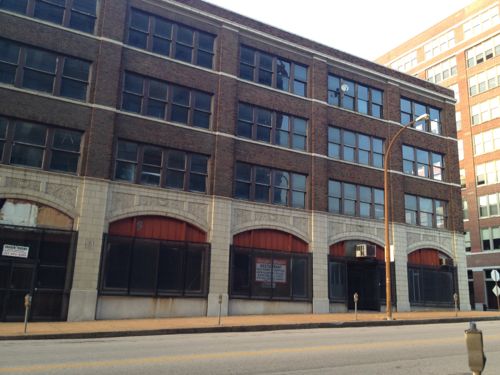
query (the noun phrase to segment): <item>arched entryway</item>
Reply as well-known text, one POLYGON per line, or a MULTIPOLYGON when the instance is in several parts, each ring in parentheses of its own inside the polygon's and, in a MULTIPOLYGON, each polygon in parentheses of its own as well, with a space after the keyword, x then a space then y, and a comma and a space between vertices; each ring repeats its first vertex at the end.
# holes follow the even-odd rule
POLYGON ((206 296, 208 289, 209 252, 210 246, 206 242, 206 233, 193 225, 170 217, 152 216, 137 216, 110 223, 104 246, 101 269, 100 295, 129 296, 170 297, 177 296, 206 296))
POLYGON ((230 264, 230 298, 288 301, 310 301, 312 297, 312 269, 311 256, 308 252, 308 244, 296 236, 282 231, 270 229, 254 229, 233 236, 233 243, 231 247, 230 264))
POLYGON ((73 219, 64 213, 52 207, 40 203, 26 200, 5 198, 0 200, 0 321, 23 321, 25 312, 24 301, 25 295, 30 294, 32 298, 32 305, 28 319, 32 321, 43 321, 66 320, 73 272, 77 235, 73 230, 73 219))
POLYGON ((413 251, 408 255, 408 283, 410 306, 417 306, 449 307, 454 305, 453 293, 458 293, 457 283, 456 268, 452 259, 447 255, 439 250, 426 248, 413 251))
POLYGON ((329 298, 331 303, 343 304, 349 309, 354 309, 354 293, 357 293, 359 297, 358 308, 364 310, 371 310, 380 311, 381 304, 385 304, 385 273, 384 250, 381 246, 366 240, 346 240, 331 245, 328 258, 329 265, 328 269, 329 275, 329 298))

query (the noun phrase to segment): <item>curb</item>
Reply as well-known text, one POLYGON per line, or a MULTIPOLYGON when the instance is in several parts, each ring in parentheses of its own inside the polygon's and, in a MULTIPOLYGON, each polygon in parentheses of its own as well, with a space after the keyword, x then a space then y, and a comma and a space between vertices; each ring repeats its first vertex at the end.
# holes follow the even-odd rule
POLYGON ((274 331, 283 330, 339 328, 373 327, 415 325, 432 324, 461 323, 473 321, 477 322, 482 321, 500 321, 500 317, 475 317, 464 318, 459 317, 455 318, 444 318, 421 320, 413 319, 415 320, 370 321, 334 322, 312 323, 284 324, 238 326, 189 327, 191 328, 173 328, 125 331, 67 333, 35 334, 0 336, 0 341, 15 340, 36 340, 59 339, 83 339, 106 338, 123 337, 146 336, 163 335, 186 334, 211 333, 246 332, 274 331))

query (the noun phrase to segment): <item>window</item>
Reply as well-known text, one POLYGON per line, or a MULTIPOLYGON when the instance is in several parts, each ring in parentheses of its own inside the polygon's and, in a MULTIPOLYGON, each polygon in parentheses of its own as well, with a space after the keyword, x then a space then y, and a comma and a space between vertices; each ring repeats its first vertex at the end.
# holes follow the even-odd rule
POLYGON ((231 246, 230 283, 230 297, 235 298, 265 299, 276 300, 311 300, 311 254, 290 253, 277 251, 272 251, 231 246))
MULTIPOLYGON (((480 232, 481 236, 481 245, 483 251, 492 250, 500 250, 500 227, 490 227, 488 228, 481 228, 480 232)), ((469 241, 469 248, 470 246, 470 239, 469 241)))
POLYGON ((102 294, 139 295, 148 296, 206 296, 208 288, 208 268, 210 248, 208 244, 198 243, 165 241, 127 237, 109 236, 105 248, 103 272, 100 290, 102 294))
POLYGON ((476 182, 477 186, 495 184, 500 182, 500 160, 495 160, 493 161, 476 165, 476 182))
POLYGON ((454 98, 456 99, 457 103, 460 101, 459 88, 458 84, 455 84, 448 87, 450 89, 454 92, 454 98))
POLYGON ((331 126, 328 127, 328 156, 334 158, 353 162, 365 165, 375 166, 373 167, 383 168, 383 146, 384 142, 382 139, 362 134, 331 126))
POLYGON ((289 148, 301 150, 306 150, 307 146, 307 133, 308 127, 307 120, 302 118, 283 113, 275 112, 262 108, 243 103, 239 103, 238 110, 238 123, 236 132, 238 136, 248 138, 289 148))
POLYGON ((463 216, 464 220, 469 220, 469 217, 468 204, 467 200, 463 199, 462 198, 462 202, 463 216))
POLYGON ((457 75, 457 69, 456 56, 446 60, 426 70, 426 76, 428 81, 434 83, 438 83, 449 78, 457 75))
POLYGON ((123 140, 118 140, 115 161, 115 180, 124 181, 146 185, 158 186, 188 191, 205 193, 207 189, 206 184, 208 172, 208 156, 174 150, 164 149, 156 146, 140 144, 123 140))
POLYGON ((80 148, 82 136, 81 132, 72 130, 52 127, 40 124, 10 119, 4 117, 0 117, 0 162, 6 164, 17 165, 67 173, 77 173, 78 169, 80 154, 80 148))
POLYGON ((97 0, 0 0, 0 9, 4 9, 10 11, 23 14, 49 22, 61 25, 73 29, 87 33, 94 33, 97 10, 97 0))
POLYGON ((403 160, 403 171, 404 173, 437 180, 443 180, 444 165, 444 157, 443 155, 405 145, 402 146, 403 160))
POLYGON ((307 96, 307 83, 308 67, 295 62, 289 61, 243 45, 240 45, 240 66, 239 77, 243 79, 253 81, 264 85, 269 86, 301 96, 307 96))
POLYGON ((456 123, 456 130, 459 131, 460 131, 462 127, 461 116, 461 112, 457 112, 455 113, 456 123))
POLYGON ((460 176, 460 181, 461 187, 462 189, 466 188, 466 174, 465 169, 460 168, 462 169, 459 170, 460 176))
POLYGON ((361 113, 379 118, 382 118, 383 112, 383 91, 352 81, 334 75, 328 74, 328 104, 337 106, 361 113))
POLYGON ((406 72, 417 65, 417 53, 418 52, 414 51, 410 53, 397 60, 392 63, 391 64, 391 68, 402 72, 406 72))
POLYGON ((454 31, 450 31, 434 39, 428 43, 424 45, 425 59, 427 60, 432 58, 451 48, 455 45, 454 31))
POLYGON ((328 190, 329 206, 329 211, 335 213, 368 218, 383 219, 384 215, 384 190, 365 186, 332 180, 329 180, 328 190))
POLYGON ((401 98, 400 103, 401 124, 405 125, 409 123, 418 117, 426 113, 430 115, 430 119, 428 120, 416 122, 413 126, 414 128, 421 131, 430 132, 436 134, 441 134, 440 109, 435 108, 409 99, 401 98))
POLYGON ((477 125, 487 121, 489 121, 500 117, 500 95, 490 99, 472 106, 471 109, 471 125, 477 125))
POLYGON ((464 146, 463 141, 464 140, 461 139, 457 140, 458 157, 460 161, 464 159, 464 146))
POLYGON ((446 228, 447 224, 447 202, 435 199, 428 198, 405 194, 405 220, 407 224, 438 228, 446 228))
POLYGON ((87 92, 90 67, 90 63, 79 59, 60 55, 35 48, 24 46, 8 40, 0 39, 0 82, 42 92, 46 92, 50 94, 85 101, 87 96, 87 92))
POLYGON ((486 71, 480 73, 471 77, 468 82, 469 86, 469 95, 474 96, 497 87, 500 81, 500 65, 497 65, 486 71))
POLYGON ((497 192, 489 195, 479 196, 479 214, 480 218, 484 218, 491 217, 499 215, 499 209, 498 205, 499 199, 497 192))
POLYGON ((131 8, 127 43, 132 46, 146 50, 182 61, 207 68, 211 69, 213 67, 214 47, 215 36, 171 21, 157 16, 131 8))
POLYGON ((470 233, 471 232, 468 231, 464 232, 464 245, 466 253, 471 251, 471 244, 470 233))
POLYGON ((154 117, 165 120, 208 129, 210 125, 212 95, 192 89, 174 85, 166 82, 142 76, 125 71, 122 98, 122 109, 126 111, 133 112, 150 117, 154 117))
POLYGON ((499 21, 498 6, 495 6, 479 14, 473 18, 463 24, 463 28, 464 40, 471 38, 494 26, 498 24, 499 21))
POLYGON ((494 151, 500 149, 500 128, 497 128, 490 130, 474 135, 474 153, 476 156, 494 151))
POLYGON ((467 67, 472 67, 478 64, 480 64, 496 56, 500 55, 500 33, 486 41, 466 51, 467 67))
POLYGON ((268 168, 267 167, 255 166, 244 163, 236 162, 234 198, 299 208, 305 208, 306 204, 307 176, 300 174, 268 168))

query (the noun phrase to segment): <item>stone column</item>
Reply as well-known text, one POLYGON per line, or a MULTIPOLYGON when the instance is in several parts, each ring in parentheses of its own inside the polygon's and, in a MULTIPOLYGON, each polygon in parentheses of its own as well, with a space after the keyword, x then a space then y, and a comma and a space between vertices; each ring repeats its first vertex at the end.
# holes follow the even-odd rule
POLYGON ((457 276, 458 288, 459 300, 460 304, 459 306, 461 311, 470 311, 471 309, 469 298, 469 290, 467 272, 466 258, 465 251, 464 238, 463 234, 458 232, 454 232, 452 238, 452 243, 455 260, 455 264, 457 268, 457 276))
POLYGON ((395 224, 393 228, 392 246, 391 253, 391 262, 394 258, 395 266, 395 277, 392 281, 396 283, 396 296, 392 296, 392 300, 396 299, 397 303, 396 308, 398 312, 411 311, 409 300, 408 282, 407 261, 407 248, 406 227, 395 224))
POLYGON ((328 282, 328 217, 325 213, 314 212, 311 216, 311 230, 312 236, 311 247, 313 267, 312 266, 313 278, 313 313, 329 313, 328 282))
POLYGON ((94 320, 96 311, 98 278, 102 245, 102 238, 104 230, 104 223, 107 204, 107 199, 109 184, 102 181, 87 178, 83 180, 79 188, 79 211, 80 215, 77 222, 78 240, 76 254, 72 288, 70 296, 68 315, 68 321, 73 321, 94 320))
POLYGON ((210 272, 209 289, 207 311, 207 316, 217 316, 219 312, 219 296, 222 295, 222 305, 221 314, 225 317, 228 313, 228 294, 229 260, 229 252, 231 240, 231 200, 214 196, 212 201, 209 240, 211 244, 211 255, 210 272))

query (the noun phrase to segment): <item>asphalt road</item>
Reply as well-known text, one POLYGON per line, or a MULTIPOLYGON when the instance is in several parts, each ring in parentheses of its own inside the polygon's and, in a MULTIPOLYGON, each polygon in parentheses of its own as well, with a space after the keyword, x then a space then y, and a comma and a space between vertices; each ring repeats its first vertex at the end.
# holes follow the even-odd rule
MULTIPOLYGON (((166 374, 170 375, 185 374, 193 375, 226 374, 364 374, 391 374, 460 375, 470 374, 467 362, 464 335, 467 324, 454 324, 302 330, 266 332, 200 334, 85 340, 3 341, 0 345, 0 374, 121 374, 166 374)), ((483 331, 486 354, 488 361, 483 375, 500 374, 500 322, 482 322, 477 326, 483 331)))

